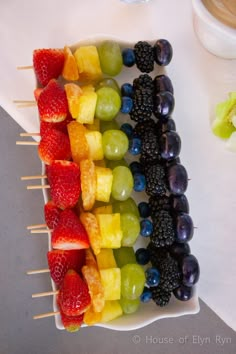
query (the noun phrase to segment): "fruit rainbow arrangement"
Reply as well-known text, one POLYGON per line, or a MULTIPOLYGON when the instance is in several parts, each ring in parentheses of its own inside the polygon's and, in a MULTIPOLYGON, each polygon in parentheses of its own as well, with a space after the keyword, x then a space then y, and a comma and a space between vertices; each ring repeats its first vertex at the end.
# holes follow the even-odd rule
POLYGON ((153 68, 167 65, 172 60, 172 48, 168 40, 160 39, 153 46, 145 41, 139 41, 131 48, 121 49, 119 43, 107 39, 96 45, 82 45, 73 50, 66 46, 64 50, 56 49, 38 49, 33 51, 33 66, 38 84, 34 93, 40 119, 40 141, 38 147, 38 156, 44 162, 50 197, 44 208, 45 224, 50 232, 51 249, 46 253, 50 274, 56 288, 56 299, 63 326, 69 331, 77 331, 82 324, 89 325, 109 322, 121 316, 129 316, 151 300, 160 307, 168 305, 171 297, 183 302, 191 299, 200 272, 197 259, 191 254, 188 243, 193 236, 194 227, 185 193, 188 183, 187 173, 179 158, 181 142, 171 115, 174 108, 174 92, 171 80, 163 74, 152 77, 153 68), (124 82, 119 86, 117 80, 123 69, 127 70, 135 65, 141 74, 131 82, 124 82), (145 246, 138 248, 136 242, 141 237, 145 246), (136 204, 137 199, 142 200, 136 204))

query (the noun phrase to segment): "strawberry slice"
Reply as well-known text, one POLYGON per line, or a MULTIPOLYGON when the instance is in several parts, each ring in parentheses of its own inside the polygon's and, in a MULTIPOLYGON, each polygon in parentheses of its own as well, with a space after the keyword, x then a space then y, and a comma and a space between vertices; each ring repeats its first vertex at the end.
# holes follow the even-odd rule
POLYGON ((40 122, 40 133, 41 139, 49 130, 54 129, 58 130, 66 134, 68 134, 67 130, 67 126, 70 122, 74 120, 69 113, 64 121, 54 123, 43 121, 40 122))
POLYGON ((57 225, 59 221, 61 211, 62 210, 58 208, 53 201, 49 201, 45 204, 44 209, 44 213, 45 221, 47 225, 50 229, 54 229, 57 225))
POLYGON ((89 293, 88 286, 74 270, 68 270, 65 276, 61 287, 58 295, 58 299, 59 305, 63 313, 67 316, 79 316, 87 310, 91 304, 91 299, 89 293))
POLYGON ((80 249, 89 248, 89 241, 87 233, 84 227, 75 212, 70 209, 67 209, 61 212, 59 221, 57 227, 53 230, 52 235, 52 247, 55 249, 65 249, 63 250, 80 249))
POLYGON ((64 133, 58 130, 54 129, 49 129, 44 135, 41 140, 38 147, 38 154, 41 160, 46 164, 50 164, 55 160, 67 160, 71 159, 71 151, 69 137, 64 133))
POLYGON ((63 326, 64 324, 65 329, 69 332, 75 332, 79 330, 83 322, 84 317, 84 313, 81 314, 77 316, 69 316, 65 315, 61 309, 60 310, 61 319, 63 326))
POLYGON ((42 121, 52 122, 56 123, 65 120, 69 112, 68 108, 68 104, 66 94, 64 88, 53 78, 42 91, 39 96, 37 101, 38 105, 39 116, 42 121))
POLYGON ((42 86, 46 86, 51 79, 57 79, 58 77, 62 72, 65 58, 63 50, 55 49, 38 49, 33 51, 33 63, 35 74, 38 80, 42 86))
POLYGON ((40 95, 43 90, 43 88, 36 88, 34 91, 34 96, 36 101, 38 101, 38 99, 40 95))
POLYGON ((51 199, 53 200, 57 207, 62 209, 71 208, 75 206, 80 196, 81 192, 80 175, 80 171, 79 167, 76 163, 68 161, 54 161, 48 170, 49 174, 49 178, 51 199))
POLYGON ((48 251, 47 256, 48 264, 50 271, 51 278, 52 278, 55 283, 58 287, 60 286, 63 280, 65 275, 69 269, 72 269, 79 273, 81 269, 85 262, 85 250, 81 249, 83 250, 56 250, 48 251))

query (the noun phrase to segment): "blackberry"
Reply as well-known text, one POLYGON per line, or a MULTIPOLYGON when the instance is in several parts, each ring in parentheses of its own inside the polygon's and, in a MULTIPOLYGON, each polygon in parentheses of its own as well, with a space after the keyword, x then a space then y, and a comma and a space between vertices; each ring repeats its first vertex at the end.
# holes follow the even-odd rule
POLYGON ((146 187, 146 193, 150 196, 163 196, 166 194, 167 190, 167 185, 165 179, 165 171, 164 167, 159 164, 156 164, 152 165, 146 165, 145 167, 146 187))
POLYGON ((149 89, 145 89, 141 89, 135 90, 133 100, 133 107, 130 113, 130 118, 135 121, 140 122, 148 120, 151 117, 153 108, 153 100, 152 93, 149 89))
POLYGON ((160 159, 159 150, 159 146, 157 137, 153 130, 148 130, 150 131, 146 131, 144 135, 142 140, 141 151, 141 158, 145 160, 148 160, 148 164, 149 163, 153 161, 157 161, 160 159))
POLYGON ((134 129, 133 134, 143 139, 144 136, 146 132, 151 130, 154 131, 156 126, 154 121, 153 119, 149 119, 149 120, 142 122, 138 122, 134 127, 134 129))
POLYGON ((174 242, 175 238, 175 232, 173 219, 169 212, 164 210, 161 210, 152 221, 153 221, 153 232, 151 236, 151 240, 153 244, 157 247, 162 247, 169 246, 174 242))
POLYGON ((166 306, 169 302, 171 297, 171 292, 163 289, 159 286, 155 287, 151 287, 150 289, 152 293, 152 298, 155 303, 159 306, 162 307, 166 306))
POLYGON ((178 265, 177 261, 170 256, 169 256, 160 264, 159 269, 161 277, 160 276, 160 281, 159 285, 165 290, 168 291, 172 291, 180 286, 181 278, 181 274, 178 265))
POLYGON ((167 196, 159 197, 151 196, 149 199, 149 205, 151 212, 151 217, 155 218, 154 217, 161 211, 159 210, 163 210, 170 211, 171 209, 170 198, 167 196))
POLYGON ((133 84, 133 89, 136 90, 142 88, 148 89, 152 91, 153 93, 154 87, 152 77, 147 74, 143 74, 139 76, 140 77, 134 79, 133 84))
POLYGON ((138 69, 142 72, 144 72, 148 73, 154 70, 154 52, 153 48, 150 44, 145 41, 140 41, 136 43, 134 47, 135 61, 138 69))
POLYGON ((147 249, 149 252, 150 257, 150 261, 153 267, 155 267, 159 270, 161 263, 163 263, 165 259, 169 257, 169 253, 168 248, 164 247, 159 248, 155 246, 152 241, 148 243, 147 249))

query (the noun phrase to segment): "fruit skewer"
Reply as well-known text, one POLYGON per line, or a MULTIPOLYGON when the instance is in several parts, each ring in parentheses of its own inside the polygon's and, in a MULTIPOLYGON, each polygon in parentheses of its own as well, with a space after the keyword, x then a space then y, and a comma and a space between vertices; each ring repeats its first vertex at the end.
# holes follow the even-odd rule
POLYGON ((29 270, 25 273, 28 275, 40 274, 45 273, 50 273, 50 269, 49 268, 45 268, 45 269, 29 270))
POLYGON ((37 224, 29 225, 25 228, 28 230, 39 229, 43 227, 47 227, 48 226, 44 223, 45 224, 37 224))
POLYGON ((43 318, 52 317, 58 315, 60 315, 60 312, 58 311, 54 311, 56 312, 50 312, 42 314, 40 314, 33 316, 33 318, 34 320, 43 318))
POLYGON ((27 180, 42 179, 46 179, 47 177, 47 175, 35 175, 33 176, 22 176, 21 179, 22 181, 27 180))
POLYGON ((57 295, 59 294, 59 290, 54 290, 56 291, 51 291, 38 293, 32 294, 32 298, 35 298, 49 296, 57 295))

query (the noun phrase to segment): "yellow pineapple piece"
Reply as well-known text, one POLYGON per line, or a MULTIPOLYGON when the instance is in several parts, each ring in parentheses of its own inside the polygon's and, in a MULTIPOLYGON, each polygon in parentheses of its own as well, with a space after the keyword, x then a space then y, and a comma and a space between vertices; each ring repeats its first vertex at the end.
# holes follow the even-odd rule
POLYGON ((86 124, 93 124, 97 100, 97 96, 96 92, 90 91, 92 92, 86 92, 82 91, 82 95, 79 98, 79 107, 78 114, 76 118, 76 119, 79 123, 86 124))
POLYGON ((100 269, 100 273, 102 285, 104 290, 104 296, 105 300, 119 300, 121 295, 121 275, 120 268, 110 268, 108 269, 100 269))
POLYGON ((106 168, 104 167, 106 167, 106 162, 104 158, 103 160, 99 160, 95 161, 95 166, 102 167, 106 168))
POLYGON ((101 322, 102 314, 102 312, 95 312, 92 306, 90 306, 88 310, 84 313, 83 321, 86 325, 90 326, 98 323, 101 322))
POLYGON ((101 322, 105 323, 115 319, 121 316, 123 313, 121 306, 118 300, 113 300, 115 301, 105 301, 105 305, 103 309, 102 314, 101 322))
POLYGON ((112 185, 113 177, 112 171, 111 169, 98 166, 95 166, 96 178, 96 200, 98 201, 109 202, 110 198, 112 185))
POLYGON ((119 212, 114 214, 98 214, 96 215, 102 240, 102 244, 101 247, 104 248, 120 248, 121 246, 121 240, 123 236, 123 234, 121 228, 120 216, 119 212))
POLYGON ((113 268, 117 268, 117 266, 113 252, 113 250, 111 249, 101 249, 100 253, 96 255, 97 265, 99 269, 99 270, 113 268))
POLYGON ((95 92, 95 87, 91 84, 86 84, 88 85, 84 85, 80 88, 82 88, 83 93, 91 92, 95 92))
POLYGON ((74 81, 79 79, 79 75, 78 68, 75 58, 72 53, 69 47, 65 46, 64 49, 64 53, 65 59, 63 68, 62 73, 62 75, 65 80, 69 80, 74 81))
POLYGON ((98 214, 112 214, 112 204, 107 204, 109 205, 106 205, 94 208, 93 211, 93 212, 95 215, 98 214))
POLYGON ((80 219, 88 235, 91 247, 95 255, 98 255, 100 252, 101 248, 102 240, 99 228, 96 217, 91 213, 87 213, 89 212, 85 213, 81 213, 80 215, 80 219))
POLYGON ((82 196, 83 206, 84 210, 90 210, 92 209, 95 202, 96 192, 96 179, 95 166, 92 160, 90 159, 85 159, 81 161, 80 162, 80 172, 81 184, 82 196))
POLYGON ((102 73, 100 63, 98 52, 96 47, 94 46, 90 45, 88 46, 82 46, 77 49, 74 54, 77 64, 79 72, 80 78, 80 80, 85 81, 90 81, 97 80, 101 77, 102 73))
POLYGON ((88 130, 93 131, 100 131, 100 120, 98 118, 94 118, 94 120, 92 124, 85 124, 85 126, 88 130))
POLYGON ((80 96, 82 95, 82 91, 80 87, 77 85, 73 83, 68 83, 64 85, 64 86, 67 98, 69 110, 70 113, 73 118, 77 118, 79 112, 79 108, 80 104, 79 105, 80 96))
POLYGON ((102 144, 102 134, 98 131, 87 131, 85 135, 86 137, 89 148, 89 157, 93 160, 103 160, 104 156, 102 144))
POLYGON ((72 157, 73 161, 79 164, 81 160, 86 159, 88 159, 89 153, 89 151, 86 137, 85 136, 86 128, 81 124, 75 121, 71 122, 67 125, 67 126, 70 142, 72 157))

